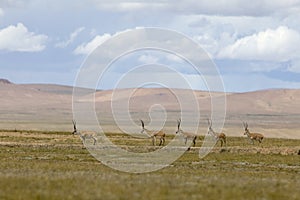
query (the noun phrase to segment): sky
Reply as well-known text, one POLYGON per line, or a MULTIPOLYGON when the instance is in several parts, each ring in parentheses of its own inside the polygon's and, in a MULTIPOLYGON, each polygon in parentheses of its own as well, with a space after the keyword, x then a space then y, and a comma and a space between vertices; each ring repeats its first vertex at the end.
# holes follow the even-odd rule
MULTIPOLYGON (((229 92, 243 92, 275 88, 300 88, 300 0, 254 0, 250 1, 226 0, 215 1, 207 0, 184 0, 180 1, 162 0, 147 1, 143 0, 85 0, 48 1, 40 0, 0 0, 0 78, 5 78, 15 83, 50 83, 68 85, 74 85, 78 72, 90 53, 104 42, 113 38, 120 33, 145 27, 155 27, 176 31, 192 39, 202 47, 215 64, 223 81, 225 90, 229 92)), ((124 65, 134 66, 153 63, 159 63, 163 65, 170 65, 169 61, 173 60, 176 66, 186 79, 196 82, 197 77, 191 71, 189 66, 173 55, 150 51, 142 51, 120 60, 113 68, 112 73, 105 78, 99 89, 110 89, 124 73, 124 65)), ((192 89, 205 89, 204 85, 195 83, 192 89)), ((173 81, 174 87, 182 87, 181 81, 173 81)), ((140 72, 138 78, 142 79, 150 74, 140 72)), ((132 86, 125 83, 124 87, 132 86)))

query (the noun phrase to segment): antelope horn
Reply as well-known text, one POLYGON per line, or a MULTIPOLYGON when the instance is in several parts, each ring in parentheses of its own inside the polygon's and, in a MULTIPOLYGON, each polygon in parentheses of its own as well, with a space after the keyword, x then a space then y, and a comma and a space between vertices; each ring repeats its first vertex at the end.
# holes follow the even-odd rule
POLYGON ((72 120, 73 124, 74 130, 76 130, 76 121, 74 120, 72 120))
POLYGON ((181 119, 179 119, 178 121, 177 119, 178 125, 178 130, 179 130, 181 122, 181 119))
POLYGON ((142 125, 143 130, 144 128, 144 124, 143 120, 140 120, 142 125))

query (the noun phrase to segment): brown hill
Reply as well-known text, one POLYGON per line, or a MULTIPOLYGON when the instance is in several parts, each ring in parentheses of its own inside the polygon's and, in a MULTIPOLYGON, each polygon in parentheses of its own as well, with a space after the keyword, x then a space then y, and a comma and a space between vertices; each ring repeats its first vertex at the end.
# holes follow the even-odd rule
MULTIPOLYGON (((34 87, 31 85, 7 84, 0 82, 0 97, 1 95, 0 104, 0 129, 46 129, 54 129, 61 121, 67 115, 69 119, 71 115, 71 93, 67 94, 62 94, 59 92, 55 92, 55 93, 39 89, 38 87, 34 87)), ((41 85, 42 88, 51 88, 51 85, 41 85)), ((62 86, 57 86, 60 88, 62 86)))
POLYGON ((265 114, 300 114, 300 90, 290 89, 276 89, 278 90, 272 89, 274 90, 266 90, 244 93, 240 93, 232 94, 227 96, 228 110, 232 113, 237 113, 260 114, 258 113, 265 114))
MULTIPOLYGON (((6 80, 1 79, 0 84, 0 129, 32 129, 55 130, 71 130, 72 110, 72 96, 73 88, 68 86, 41 84, 14 84, 6 80)), ((251 130, 256 131, 263 131, 269 133, 271 136, 300 138, 300 89, 278 89, 274 90, 267 90, 243 93, 230 93, 226 94, 227 103, 226 110, 226 121, 224 129, 230 135, 235 135, 235 132, 242 133, 242 121, 248 121, 251 130)), ((206 131, 207 122, 205 118, 210 117, 211 102, 211 98, 219 98, 223 94, 217 92, 211 93, 204 91, 192 91, 181 89, 173 89, 172 91, 168 89, 154 88, 148 89, 143 88, 135 90, 125 89, 114 91, 109 90, 103 91, 97 91, 95 96, 97 113, 101 115, 100 120, 104 120, 106 124, 114 130, 113 116, 111 110, 111 105, 115 105, 117 110, 128 109, 118 105, 130 96, 128 105, 133 118, 149 117, 147 113, 151 107, 156 104, 162 105, 172 117, 172 126, 176 125, 176 120, 180 115, 181 105, 177 98, 178 96, 189 97, 191 93, 196 98, 199 104, 202 119, 203 131, 206 131)), ((185 105, 193 105, 193 99, 185 98, 185 105)), ((196 111, 193 106, 187 106, 185 111, 190 112, 196 111)), ((80 100, 85 101, 91 100, 90 95, 87 95, 80 100)))

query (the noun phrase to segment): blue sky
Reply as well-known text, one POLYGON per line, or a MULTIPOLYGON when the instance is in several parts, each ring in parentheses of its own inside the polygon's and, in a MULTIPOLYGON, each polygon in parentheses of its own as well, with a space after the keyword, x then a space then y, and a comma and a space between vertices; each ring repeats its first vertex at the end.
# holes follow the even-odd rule
MULTIPOLYGON (((135 0, 117 0, 113 1, 101 0, 74 1, 12 0, 0 0, 0 77, 8 79, 16 83, 51 83, 73 85, 77 72, 88 54, 100 44, 120 32, 141 27, 158 27, 170 29, 183 33, 197 42, 205 49, 216 64, 221 74, 226 91, 242 92, 272 88, 300 88, 300 0, 287 0, 263 1, 259 0, 245 1, 229 0, 225 1, 195 0, 185 0, 174 3, 170 0, 139 1, 135 0)), ((130 57, 139 61, 138 64, 163 61, 149 51, 130 57)), ((127 60, 126 64, 136 65, 136 61, 127 60)), ((182 68, 183 73, 189 71, 183 63, 182 68)), ((108 89, 111 83, 107 83, 103 88, 108 89)), ((205 89, 200 86, 194 89, 205 89)), ((118 72, 118 65, 114 71, 118 72)), ((119 74, 124 73, 121 68, 119 74)))

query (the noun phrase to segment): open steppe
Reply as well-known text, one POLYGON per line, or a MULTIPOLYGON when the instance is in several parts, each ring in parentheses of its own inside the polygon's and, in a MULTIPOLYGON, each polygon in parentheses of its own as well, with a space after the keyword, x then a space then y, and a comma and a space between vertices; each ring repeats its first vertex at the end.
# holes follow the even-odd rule
MULTIPOLYGON (((106 166, 90 155, 83 147, 80 139, 69 132, 57 132, 23 131, 17 130, 13 131, 0 131, 0 199, 146 199, 254 199, 270 199, 274 200, 289 199, 299 199, 300 193, 298 189, 300 182, 300 157, 299 153, 300 147, 300 141, 293 139, 267 139, 260 145, 251 145, 245 137, 228 137, 228 147, 220 148, 218 144, 208 156, 199 160, 198 151, 204 137, 198 138, 196 147, 187 152, 167 167, 155 172, 138 174, 132 174, 117 171, 106 166)), ((148 152, 161 147, 152 147, 150 139, 136 139, 125 134, 115 133, 110 133, 106 136, 114 143, 135 152, 148 152)), ((171 140, 173 136, 168 136, 166 142, 171 140)))
MULTIPOLYGON (((117 171, 106 166, 91 155, 83 146, 78 136, 72 135, 72 94, 73 88, 68 86, 35 84, 16 84, 1 80, 0 88, 0 199, 209 199, 299 199, 300 171, 300 90, 279 89, 241 93, 227 93, 226 118, 223 130, 227 135, 227 147, 220 148, 219 142, 206 157, 200 159, 198 151, 207 132, 207 119, 209 115, 211 98, 217 98, 222 94, 217 92, 193 91, 201 110, 200 125, 196 147, 184 153, 178 160, 161 170, 149 173, 133 174, 117 171), (252 145, 243 134, 243 121, 247 121, 251 131, 264 133, 265 138, 261 144, 256 143, 252 145)), ((132 117, 136 124, 136 133, 140 132, 141 128, 139 122, 140 117, 149 122, 149 106, 158 103, 165 107, 170 115, 166 124, 167 135, 166 144, 174 138, 180 108, 173 95, 168 89, 149 89, 139 89, 131 96, 129 104, 132 117)), ((96 111, 107 136, 113 143, 127 150, 137 152, 149 152, 163 147, 152 147, 150 139, 145 138, 136 138, 121 132, 113 120, 113 116, 110 108, 112 91, 95 91, 95 98, 96 111)), ((128 89, 119 90, 118 98, 112 98, 116 103, 126 97, 128 89)), ((188 90, 175 89, 177 93, 184 95, 188 90)))

